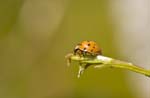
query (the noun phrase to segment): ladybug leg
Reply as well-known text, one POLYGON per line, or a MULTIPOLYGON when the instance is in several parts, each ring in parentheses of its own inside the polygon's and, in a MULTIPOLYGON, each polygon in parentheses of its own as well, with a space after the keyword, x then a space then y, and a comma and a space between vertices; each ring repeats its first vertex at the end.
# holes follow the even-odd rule
POLYGON ((86 69, 92 64, 86 64, 84 68, 86 69))
POLYGON ((83 56, 86 57, 87 56, 88 57, 92 55, 90 53, 86 51, 82 51, 83 56))
POLYGON ((67 66, 70 66, 71 62, 71 56, 73 56, 73 54, 71 53, 67 54, 65 57, 67 60, 67 66))
POLYGON ((75 49, 74 51, 74 55, 77 55, 81 57, 84 56, 84 52, 79 49, 75 49))
POLYGON ((80 77, 83 73, 85 69, 84 67, 80 65, 79 68, 79 69, 77 77, 80 78, 80 77))
POLYGON ((78 74, 77 78, 78 76, 78 78, 83 74, 84 70, 88 68, 91 64, 86 64, 80 63, 78 74))
POLYGON ((82 51, 83 56, 86 56, 86 51, 82 51))
POLYGON ((74 49, 74 55, 77 55, 79 50, 80 49, 74 49))

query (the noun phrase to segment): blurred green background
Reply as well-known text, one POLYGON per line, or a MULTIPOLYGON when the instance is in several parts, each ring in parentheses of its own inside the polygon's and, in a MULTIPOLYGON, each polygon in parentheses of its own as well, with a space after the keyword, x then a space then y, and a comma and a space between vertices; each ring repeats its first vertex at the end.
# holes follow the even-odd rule
POLYGON ((92 68, 87 69, 80 79, 77 79, 77 75, 78 67, 77 63, 73 63, 71 67, 66 67, 65 55, 73 50, 76 44, 84 40, 94 40, 102 47, 104 55, 116 58, 126 59, 121 57, 118 53, 118 49, 116 45, 114 45, 114 33, 116 26, 111 19, 109 15, 109 0, 0 0, 0 56, 0 98, 135 98, 130 89, 131 87, 128 86, 124 70, 116 69, 106 69, 100 70, 92 68))

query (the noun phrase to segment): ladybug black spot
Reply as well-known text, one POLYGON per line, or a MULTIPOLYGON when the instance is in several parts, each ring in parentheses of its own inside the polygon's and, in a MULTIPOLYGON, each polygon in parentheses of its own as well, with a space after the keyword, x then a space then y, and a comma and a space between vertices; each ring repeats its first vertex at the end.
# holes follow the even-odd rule
POLYGON ((90 46, 90 43, 87 45, 90 46))
POLYGON ((93 52, 93 49, 90 51, 93 52))
POLYGON ((82 49, 85 50, 86 50, 86 48, 82 49))

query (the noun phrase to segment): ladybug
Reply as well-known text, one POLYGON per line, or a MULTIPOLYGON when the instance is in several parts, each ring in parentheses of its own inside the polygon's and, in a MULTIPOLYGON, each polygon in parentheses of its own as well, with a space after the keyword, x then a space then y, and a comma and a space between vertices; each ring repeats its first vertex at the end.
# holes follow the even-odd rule
POLYGON ((74 55, 87 56, 95 56, 103 54, 102 53, 101 47, 100 49, 96 42, 92 41, 82 41, 81 43, 77 44, 75 48, 74 49, 74 55))

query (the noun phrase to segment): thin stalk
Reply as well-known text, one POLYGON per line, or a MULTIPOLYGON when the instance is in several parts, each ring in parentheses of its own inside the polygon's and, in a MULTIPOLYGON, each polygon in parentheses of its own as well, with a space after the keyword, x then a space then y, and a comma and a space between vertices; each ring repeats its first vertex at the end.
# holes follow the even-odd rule
POLYGON ((138 66, 131 63, 129 63, 117 60, 113 60, 112 65, 111 66, 115 68, 120 68, 125 69, 136 72, 136 73, 143 74, 149 77, 150 77, 150 70, 147 70, 143 68, 138 66))
POLYGON ((109 57, 104 57, 106 56, 99 55, 95 57, 81 57, 77 55, 69 54, 66 56, 68 63, 69 66, 71 62, 71 61, 75 61, 79 62, 79 72, 78 77, 80 77, 81 73, 83 73, 84 70, 87 69, 87 64, 88 66, 90 65, 94 65, 95 68, 102 68, 107 67, 120 68, 129 70, 137 73, 142 74, 146 76, 150 77, 150 70, 145 70, 147 69, 142 68, 131 63, 126 62, 114 59, 109 57))

